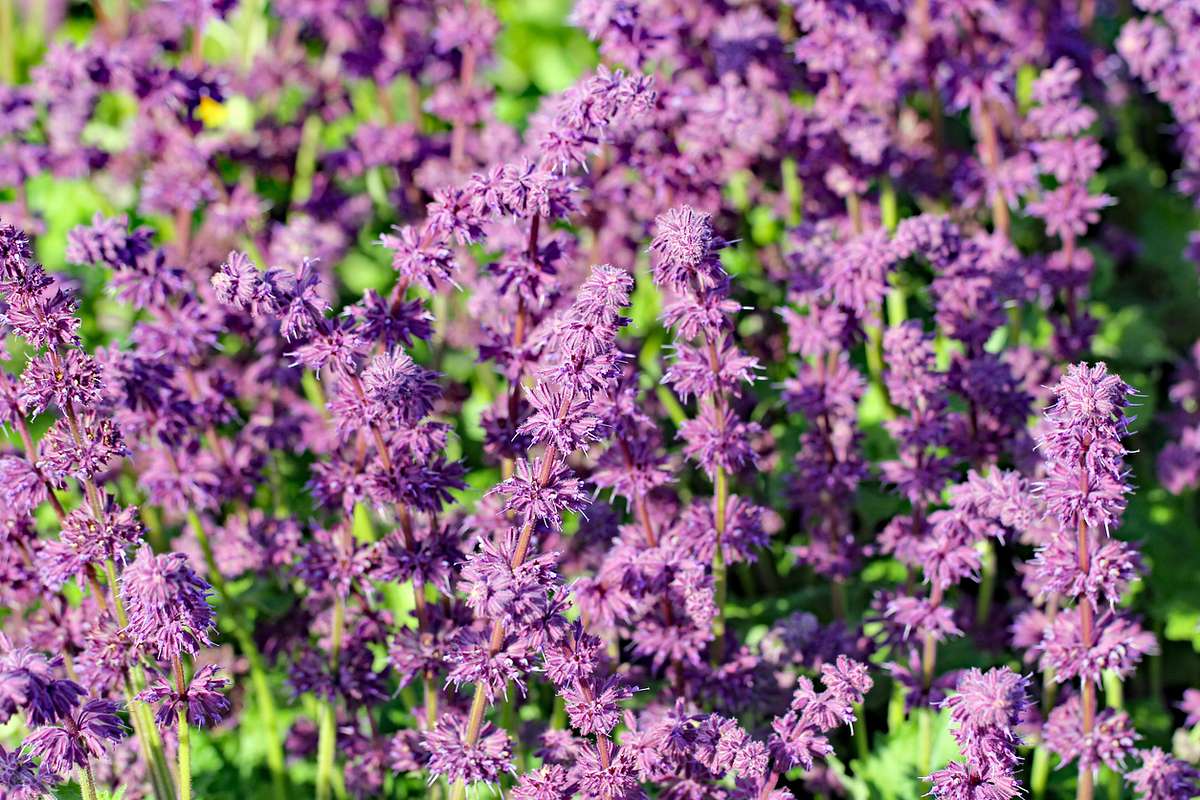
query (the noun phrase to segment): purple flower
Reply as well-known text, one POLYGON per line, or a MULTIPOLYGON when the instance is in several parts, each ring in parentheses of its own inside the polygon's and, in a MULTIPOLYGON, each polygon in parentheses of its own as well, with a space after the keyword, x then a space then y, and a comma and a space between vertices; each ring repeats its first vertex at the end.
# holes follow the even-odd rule
POLYGON ((41 442, 42 453, 37 465, 55 484, 61 485, 67 476, 73 476, 83 481, 91 480, 104 471, 114 461, 127 455, 128 451, 120 430, 112 420, 98 417, 90 412, 80 416, 77 422, 64 418, 57 420, 47 432, 41 442))
POLYGON ((155 554, 144 545, 123 573, 121 593, 129 618, 129 630, 137 643, 154 651, 160 658, 168 661, 184 653, 194 655, 200 648, 210 645, 209 634, 215 623, 215 615, 209 602, 210 586, 192 570, 185 555, 181 553, 155 554))
POLYGON ((705 403, 697 416, 684 422, 679 428, 679 435, 685 442, 684 453, 699 464, 711 477, 720 469, 735 473, 755 464, 758 459, 753 447, 755 438, 763 431, 757 423, 741 421, 730 409, 720 409, 705 403))
POLYGON ((518 433, 529 436, 533 444, 552 445, 560 454, 569 454, 601 439, 604 431, 601 420, 592 414, 592 403, 574 392, 540 382, 526 391, 532 411, 518 429, 518 433))
POLYGON ((655 283, 680 293, 715 286, 724 280, 725 274, 716 252, 726 243, 714 234, 710 215, 685 205, 667 211, 656 218, 655 225, 657 232, 650 245, 655 283))
POLYGON ((116 702, 100 699, 92 699, 87 701, 76 711, 64 716, 60 725, 39 728, 27 738, 25 745, 30 753, 41 758, 44 766, 53 772, 68 773, 76 767, 83 768, 89 766, 89 758, 101 758, 110 744, 118 742, 126 736, 126 728, 117 715, 120 707, 116 702))
POLYGON ((582 681, 569 685, 562 690, 566 710, 572 725, 581 735, 609 735, 620 719, 620 703, 634 695, 637 689, 626 685, 620 678, 611 675, 598 682, 582 681))
POLYGON ((427 767, 432 774, 444 776, 452 783, 460 779, 468 783, 479 781, 495 783, 502 772, 511 771, 511 747, 507 733, 486 722, 482 726, 476 742, 470 745, 466 739, 466 720, 452 714, 443 714, 439 719, 436 727, 424 735, 424 746, 430 755, 427 767))
POLYGON ((1125 779, 1143 800, 1188 800, 1200 792, 1200 771, 1190 764, 1172 757, 1156 746, 1141 752, 1142 766, 1125 774, 1125 779))
POLYGON ((39 800, 52 795, 55 786, 61 782, 61 777, 44 765, 38 766, 30 756, 19 748, 10 751, 0 745, 0 793, 9 800, 39 800))
POLYGON ((451 666, 447 676, 447 683, 457 687, 474 684, 475 690, 484 692, 491 704, 500 696, 506 697, 510 682, 515 683, 521 693, 525 692, 524 674, 530 669, 530 658, 523 643, 516 636, 507 637, 501 647, 493 653, 489 634, 470 628, 463 628, 451 641, 446 660, 451 666))
POLYGON ((939 800, 1010 800, 1021 795, 1021 782, 1010 773, 994 770, 981 773, 973 769, 971 765, 960 762, 952 762, 947 767, 932 774, 929 778, 931 785, 930 793, 939 800))
POLYGON ((426 416, 441 393, 436 381, 436 374, 418 365, 405 353, 396 350, 374 357, 368 364, 362 375, 362 383, 367 402, 366 410, 371 420, 379 424, 398 423, 410 425, 426 416))
POLYGON ((1090 527, 1107 530, 1116 525, 1125 506, 1125 496, 1128 492, 1121 440, 1127 433, 1129 421, 1124 412, 1134 391, 1117 376, 1108 373, 1106 364, 1100 363, 1093 366, 1081 364, 1071 366, 1054 391, 1055 403, 1047 412, 1045 423, 1039 431, 1039 446, 1050 470, 1043 490, 1047 505, 1067 530, 1073 530, 1081 520, 1090 527))
POLYGON ((53 402, 61 409, 83 410, 91 408, 99 401, 102 387, 100 366, 95 359, 79 350, 71 349, 60 355, 52 351, 35 357, 29 361, 23 374, 19 398, 23 412, 28 415, 42 414, 53 402))
POLYGON ((217 674, 219 668, 214 664, 207 664, 196 671, 188 685, 180 692, 173 675, 167 674, 160 675, 144 690, 137 695, 138 700, 157 706, 154 719, 161 728, 168 729, 177 723, 181 712, 185 711, 189 725, 196 727, 204 727, 217 724, 230 712, 231 704, 222 692, 230 685, 229 679, 217 674))
POLYGON ((410 225, 394 229, 396 234, 382 234, 378 243, 393 252, 392 266, 402 281, 424 287, 433 292, 441 284, 450 282, 455 266, 453 251, 431 234, 432 230, 420 231, 410 225))
POLYGON ((220 302, 238 309, 245 309, 255 317, 277 314, 279 310, 279 302, 266 275, 260 271, 247 255, 239 251, 232 251, 211 278, 212 285, 220 302))
POLYGON ((1049 749, 1059 755, 1065 764, 1079 758, 1079 769, 1093 770, 1103 764, 1118 772, 1122 771, 1126 759, 1135 752, 1135 742, 1140 738, 1134 729, 1128 715, 1123 711, 1104 709, 1097 714, 1091 733, 1085 734, 1082 727, 1082 713, 1080 699, 1076 694, 1060 704, 1049 714, 1043 732, 1044 742, 1049 749))
POLYGON ((55 669, 57 665, 42 655, 26 647, 13 647, 5 635, 0 634, 0 705, 0 716, 6 721, 19 710, 25 710, 31 725, 46 725, 69 715, 85 692, 76 682, 56 677, 55 669))
POLYGON ((520 775, 515 786, 509 792, 509 797, 513 800, 568 800, 574 793, 574 785, 565 769, 557 765, 548 765, 520 775))
POLYGON ((4 321, 19 335, 24 338, 35 348, 51 347, 58 349, 76 346, 81 342, 78 335, 80 320, 76 314, 77 302, 63 290, 39 287, 35 289, 8 292, 8 307, 3 316, 4 321))
POLYGON ((1063 682, 1078 676, 1093 682, 1099 682, 1105 670, 1113 670, 1121 679, 1130 674, 1145 655, 1157 653, 1157 644, 1153 634, 1146 632, 1133 619, 1109 612, 1095 621, 1090 647, 1085 645, 1081 628, 1081 615, 1078 608, 1060 612, 1045 630, 1042 643, 1041 667, 1045 670, 1053 670, 1056 681, 1063 682))
POLYGON ((561 460, 549 461, 544 458, 536 458, 531 462, 523 458, 517 462, 513 476, 496 486, 491 492, 505 496, 504 509, 514 511, 521 520, 543 522, 556 530, 562 527, 562 512, 578 512, 586 508, 588 500, 581 483, 570 468, 561 460))
POLYGON ((1029 706, 1028 680, 1006 668, 996 668, 985 672, 972 668, 960 677, 955 693, 944 702, 955 726, 951 731, 967 761, 953 764, 930 776, 935 797, 950 800, 977 798, 1007 800, 1019 794, 1020 786, 1013 773, 1020 760, 1016 750, 1020 740, 1016 730, 1029 706))
POLYGON ((0 460, 0 496, 3 500, 5 507, 17 516, 30 514, 49 496, 45 480, 37 468, 20 456, 2 456, 0 460))

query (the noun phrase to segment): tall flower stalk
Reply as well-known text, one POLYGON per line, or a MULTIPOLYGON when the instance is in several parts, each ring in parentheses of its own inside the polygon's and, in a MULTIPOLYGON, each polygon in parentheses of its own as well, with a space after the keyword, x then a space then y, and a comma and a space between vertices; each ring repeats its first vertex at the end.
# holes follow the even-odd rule
POLYGON ((715 590, 716 614, 713 620, 712 663, 718 664, 725 658, 728 545, 725 540, 730 500, 729 476, 754 465, 756 458, 752 443, 762 429, 755 423, 739 419, 730 402, 740 394, 744 384, 754 381, 757 361, 738 350, 732 339, 732 316, 739 307, 730 297, 730 280, 720 263, 719 252, 726 243, 714 233, 710 216, 686 205, 668 211, 656 218, 656 233, 650 246, 655 284, 675 295, 662 314, 663 323, 676 331, 674 359, 663 379, 683 399, 697 398, 697 415, 682 424, 678 433, 685 443, 684 452, 708 475, 713 487, 712 510, 713 528, 712 573, 715 590))
POLYGON ((1117 770, 1132 751, 1134 735, 1125 711, 1098 708, 1097 689, 1106 670, 1121 678, 1131 673, 1144 655, 1156 652, 1155 638, 1142 630, 1136 621, 1115 609, 1123 594, 1141 570, 1136 551, 1121 541, 1109 538, 1119 525, 1130 492, 1123 440, 1129 433, 1130 418, 1126 412, 1135 391, 1103 364, 1083 364, 1072 365, 1053 391, 1054 401, 1038 431, 1038 446, 1047 467, 1043 491, 1048 510, 1059 525, 1053 538, 1038 554, 1035 565, 1044 583, 1043 591, 1076 600, 1074 607, 1061 609, 1042 634, 1040 665, 1060 683, 1078 679, 1079 691, 1050 712, 1044 734, 1047 746, 1066 762, 1078 759, 1077 800, 1092 800, 1096 772, 1102 762, 1117 770))
MULTIPOLYGON (((461 800, 470 781, 497 779, 494 762, 480 762, 477 755, 481 746, 495 748, 502 733, 485 729, 486 708, 515 681, 524 689, 522 673, 534 651, 561 638, 567 631, 561 601, 554 587, 557 578, 548 557, 532 552, 535 529, 559 530, 563 512, 579 512, 584 506, 583 490, 566 457, 605 436, 600 420, 588 411, 593 397, 604 394, 619 374, 622 357, 615 345, 617 333, 625 322, 618 311, 627 305, 633 279, 624 271, 604 264, 595 268, 579 289, 575 302, 558 317, 552 335, 552 352, 529 396, 534 410, 521 429, 544 450, 539 457, 518 460, 513 475, 493 490, 505 498, 504 508, 521 521, 519 528, 501 529, 498 540, 484 545, 464 568, 469 600, 476 614, 488 623, 481 632, 464 630, 458 669, 451 670, 450 681, 458 685, 473 684, 473 696, 465 724, 448 718, 428 740, 432 751, 448 736, 454 737, 453 750, 444 757, 436 755, 430 769, 453 780, 451 798, 461 800), (455 751, 463 755, 458 761, 449 758, 455 751)), ((597 769, 608 769, 606 745, 600 745, 597 769)))

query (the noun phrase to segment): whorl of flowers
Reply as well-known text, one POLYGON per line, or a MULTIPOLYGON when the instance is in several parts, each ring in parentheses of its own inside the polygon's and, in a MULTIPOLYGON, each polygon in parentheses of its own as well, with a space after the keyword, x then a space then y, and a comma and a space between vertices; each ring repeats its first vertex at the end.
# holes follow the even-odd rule
POLYGON ((964 800, 968 798, 986 797, 1006 800, 1021 794, 1021 784, 1016 774, 1020 759, 1017 749, 1021 742, 1017 730, 1029 705, 1028 679, 1004 667, 983 671, 973 667, 959 678, 954 694, 944 701, 953 724, 952 733, 965 760, 953 763, 930 776, 932 794, 940 800, 964 800))

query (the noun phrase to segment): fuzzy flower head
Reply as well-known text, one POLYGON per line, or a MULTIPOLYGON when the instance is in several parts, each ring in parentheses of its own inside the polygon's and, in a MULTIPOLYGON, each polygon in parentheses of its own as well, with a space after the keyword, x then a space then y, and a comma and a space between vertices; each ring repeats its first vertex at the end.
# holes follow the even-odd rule
POLYGON ((6 721, 19 710, 24 710, 31 725, 46 725, 68 715, 84 693, 83 689, 73 681, 57 677, 55 662, 27 647, 14 647, 4 635, 0 633, 0 720, 6 721))
POLYGON ((207 727, 219 723, 230 710, 230 703, 223 693, 230 683, 228 679, 218 674, 218 667, 214 664, 207 664, 196 671, 188 685, 180 692, 171 675, 161 675, 138 695, 137 699, 157 707, 154 721, 165 730, 176 724, 181 713, 186 713, 189 724, 195 727, 207 727))
POLYGON ((710 215, 685 205, 668 210, 655 219, 656 234, 651 243, 650 248, 655 283, 680 293, 691 290, 694 283, 702 287, 712 287, 726 276, 716 253, 725 244, 713 231, 710 215))
POLYGON ((1126 774, 1125 779, 1134 789, 1142 800, 1189 800, 1200 793, 1200 771, 1190 764, 1170 756, 1157 746, 1141 752, 1142 762, 1141 767, 1126 774))
POLYGON ((466 734, 466 720, 454 715, 446 714, 439 719, 436 728, 425 735, 425 747, 431 756, 427 767, 433 775, 445 776, 451 783, 460 780, 470 783, 480 781, 495 784, 502 772, 511 771, 511 746, 507 733, 489 723, 484 723, 474 744, 468 744, 466 734))
POLYGON ((26 747, 30 753, 41 758, 43 766, 55 772, 68 773, 75 768, 88 767, 90 759, 102 757, 110 745, 126 737, 126 729, 118 714, 120 706, 111 700, 93 699, 83 704, 78 710, 64 717, 60 725, 41 728, 30 735, 26 742, 26 747))
POLYGON ((411 357, 399 350, 394 350, 374 357, 363 372, 362 383, 366 399, 366 409, 370 418, 378 423, 411 425, 429 413, 433 404, 441 394, 436 381, 436 374, 416 364, 411 357))
POLYGON ((1049 470, 1043 489, 1047 506, 1066 530, 1073 530, 1081 522, 1095 529, 1108 530, 1116 525, 1125 507, 1125 495, 1129 492, 1122 440, 1128 433, 1129 418, 1125 412, 1134 390, 1100 362, 1092 366, 1082 363, 1070 367, 1053 391, 1055 400, 1038 432, 1039 446, 1049 470))
POLYGON ((215 616, 208 599, 212 588, 191 569, 186 555, 181 553, 155 554, 147 547, 143 547, 124 572, 121 593, 129 618, 129 630, 137 643, 154 651, 160 659, 169 660, 183 653, 194 655, 200 648, 210 644, 209 633, 215 623, 215 616))
POLYGON ((61 778, 44 765, 38 766, 30 755, 19 748, 10 751, 0 745, 0 795, 8 800, 39 800, 53 795, 53 787, 60 782, 61 778))

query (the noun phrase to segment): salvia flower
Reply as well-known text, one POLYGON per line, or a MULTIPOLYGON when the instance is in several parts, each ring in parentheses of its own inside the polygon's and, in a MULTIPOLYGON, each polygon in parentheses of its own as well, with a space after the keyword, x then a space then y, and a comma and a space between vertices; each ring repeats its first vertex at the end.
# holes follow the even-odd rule
POLYGON ((121 593, 129 618, 129 629, 135 641, 156 653, 159 658, 169 661, 183 653, 194 655, 200 648, 210 645, 209 635, 215 623, 214 612, 209 602, 211 587, 192 570, 185 555, 181 553, 155 554, 144 545, 124 571, 121 593))
POLYGON ((156 707, 155 720, 160 727, 167 729, 177 724, 181 711, 186 713, 188 724, 197 727, 208 727, 219 723, 230 711, 230 702, 222 692, 231 684, 228 679, 218 674, 218 667, 212 663, 198 669, 181 693, 175 682, 176 678, 172 675, 160 675, 144 690, 137 695, 137 699, 156 707))
POLYGON ((90 759, 103 757, 110 747, 124 738, 127 730, 118 715, 120 707, 116 702, 100 699, 89 699, 79 707, 63 717, 60 724, 40 728, 32 733, 24 743, 30 753, 42 759, 42 764, 52 771, 67 774, 77 767, 87 767, 90 759))
POLYGON ((944 702, 955 726, 952 733, 966 760, 961 763, 953 763, 930 777, 933 796, 950 800, 962 798, 991 798, 1006 800, 1020 794, 1020 784, 1014 773, 1020 759, 1016 751, 1021 739, 1016 732, 1029 705, 1028 679, 1004 667, 983 672, 972 667, 959 680, 955 693, 944 702))

